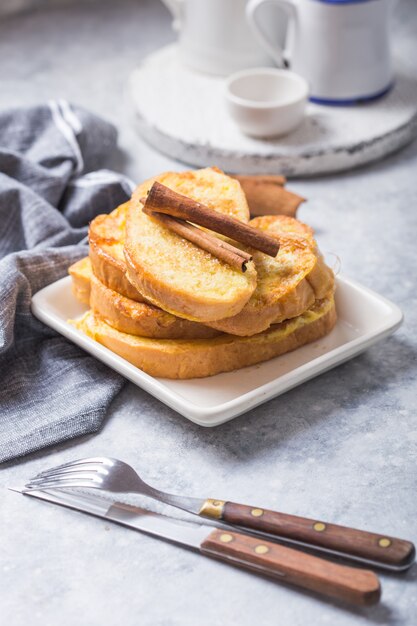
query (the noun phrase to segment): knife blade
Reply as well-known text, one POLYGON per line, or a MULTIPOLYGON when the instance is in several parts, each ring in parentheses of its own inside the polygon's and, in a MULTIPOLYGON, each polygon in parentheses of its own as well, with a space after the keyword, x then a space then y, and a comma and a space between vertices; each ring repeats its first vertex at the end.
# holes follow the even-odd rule
POLYGON ((62 490, 28 491, 14 487, 8 489, 22 494, 85 513, 123 525, 148 534, 195 549, 200 549, 200 545, 213 528, 206 524, 196 524, 161 515, 145 509, 115 501, 109 501, 99 496, 84 493, 67 492, 62 490))
POLYGON ((109 501, 91 494, 68 492, 62 490, 34 491, 25 491, 20 488, 9 488, 18 493, 92 515, 198 551, 202 554, 282 581, 356 605, 369 605, 377 603, 381 593, 379 579, 372 571, 353 568, 338 564, 253 536, 227 529, 175 519, 131 505, 115 501, 109 501))

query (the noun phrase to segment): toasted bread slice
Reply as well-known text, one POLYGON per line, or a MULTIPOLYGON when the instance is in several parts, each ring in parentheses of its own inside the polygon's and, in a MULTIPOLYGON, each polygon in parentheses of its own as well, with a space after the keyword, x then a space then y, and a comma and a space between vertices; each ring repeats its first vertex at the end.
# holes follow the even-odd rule
POLYGON ((331 331, 337 321, 333 295, 317 303, 301 316, 274 326, 260 334, 245 338, 228 335, 221 335, 213 339, 199 340, 170 340, 141 338, 116 331, 89 311, 79 322, 72 322, 80 330, 142 370, 153 376, 175 379, 199 378, 237 369, 271 359, 318 339, 331 331))
POLYGON ((90 301, 90 281, 92 273, 90 259, 86 257, 76 262, 69 267, 68 271, 72 279, 71 284, 72 292, 77 299, 84 304, 89 305, 90 301))
POLYGON ((269 216, 252 220, 250 224, 278 237, 280 242, 280 251, 275 259, 257 251, 253 255, 258 277, 256 289, 243 309, 236 315, 223 320, 210 322, 210 326, 224 332, 241 336, 250 336, 263 331, 275 324, 300 315, 313 305, 314 301, 323 298, 334 290, 334 277, 332 272, 326 265, 317 248, 311 228, 293 218, 284 216, 269 216))
POLYGON ((94 274, 106 286, 122 295, 138 302, 145 302, 144 298, 130 282, 126 275, 126 265, 123 250, 125 235, 126 218, 129 202, 121 205, 109 214, 98 215, 90 224, 89 231, 89 254, 94 274))
POLYGON ((210 338, 220 335, 219 331, 194 322, 178 318, 152 305, 141 303, 125 297, 107 287, 96 278, 92 271, 90 259, 87 257, 73 264, 69 269, 72 280, 72 290, 76 298, 85 304, 90 305, 93 312, 112 327, 123 332, 145 337, 160 338, 186 338, 190 339, 201 338, 210 338))
POLYGON ((314 292, 317 300, 325 297, 330 291, 334 291, 334 274, 331 268, 327 266, 314 238, 314 230, 309 226, 298 220, 287 216, 281 215, 279 216, 264 216, 253 219, 250 223, 255 227, 261 230, 265 230, 272 235, 276 234, 279 238, 283 232, 287 235, 295 235, 300 236, 306 240, 315 252, 318 261, 314 269, 307 277, 307 279, 314 292))
POLYGON ((112 327, 122 332, 142 337, 176 339, 205 339, 217 336, 221 333, 213 329, 200 324, 176 317, 152 305, 135 301, 119 294, 104 285, 92 274, 91 279, 91 289, 90 304, 92 312, 112 327))
MULTIPOLYGON (((168 312, 190 320, 205 323, 237 314, 249 299, 256 286, 256 272, 253 262, 249 262, 245 274, 167 229, 164 225, 143 213, 140 200, 146 195, 155 179, 143 183, 134 193, 129 207, 124 250, 129 280, 146 299, 168 312)), ((156 179, 173 190, 196 200, 215 210, 232 216, 245 222, 249 220, 249 211, 245 196, 238 182, 225 175, 217 169, 209 168, 190 172, 163 174, 156 179)))
POLYGON ((254 218, 250 222, 251 225, 270 234, 274 234, 281 235, 286 233, 289 234, 298 235, 308 240, 311 246, 315 246, 314 231, 311 227, 297 219, 284 215, 265 215, 254 218))

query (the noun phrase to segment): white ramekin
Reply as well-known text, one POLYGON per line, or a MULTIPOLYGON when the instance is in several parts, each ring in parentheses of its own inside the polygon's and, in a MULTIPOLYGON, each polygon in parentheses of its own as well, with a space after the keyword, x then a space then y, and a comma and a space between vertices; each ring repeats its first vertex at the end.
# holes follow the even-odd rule
POLYGON ((297 127, 303 119, 308 96, 308 83, 304 78, 288 70, 269 68, 256 68, 242 71, 231 75, 226 82, 226 101, 229 113, 243 133, 256 137, 271 137, 287 134, 297 127))

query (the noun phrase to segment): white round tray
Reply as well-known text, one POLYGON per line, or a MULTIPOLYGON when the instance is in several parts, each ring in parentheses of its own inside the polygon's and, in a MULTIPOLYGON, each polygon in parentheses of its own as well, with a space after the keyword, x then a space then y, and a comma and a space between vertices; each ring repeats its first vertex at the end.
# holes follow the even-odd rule
POLYGON ((308 105, 307 116, 300 127, 285 137, 267 140, 253 139, 242 134, 229 117, 224 104, 224 79, 200 74, 186 68, 178 61, 176 45, 170 45, 149 56, 131 75, 129 88, 141 136, 156 149, 176 159, 197 166, 215 165, 227 171, 251 174, 262 173, 280 173, 290 177, 320 174, 350 169, 381 158, 411 141, 417 135, 417 80, 403 71, 397 71, 394 87, 386 96, 378 100, 353 106, 322 106, 312 103, 308 105))

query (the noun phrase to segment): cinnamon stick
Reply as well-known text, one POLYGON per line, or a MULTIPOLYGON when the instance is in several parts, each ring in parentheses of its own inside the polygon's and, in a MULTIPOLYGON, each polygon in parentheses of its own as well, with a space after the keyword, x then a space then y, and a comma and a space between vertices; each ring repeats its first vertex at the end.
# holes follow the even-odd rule
POLYGON ((158 182, 154 182, 145 201, 145 209, 165 214, 197 224, 215 232, 222 234, 273 257, 277 255, 279 248, 279 243, 277 239, 232 217, 219 213, 200 203, 186 196, 177 193, 158 182))
POLYGON ((143 210, 146 214, 160 222, 170 230, 190 241, 199 247, 212 254, 219 259, 224 261, 235 268, 245 272, 247 263, 252 259, 251 255, 241 250, 187 222, 164 214, 155 212, 150 210, 145 206, 143 210))
POLYGON ((237 175, 232 177, 239 181, 245 194, 249 207, 252 216, 269 215, 285 215, 295 217, 299 205, 306 199, 284 188, 285 178, 281 176, 267 175, 237 175))

